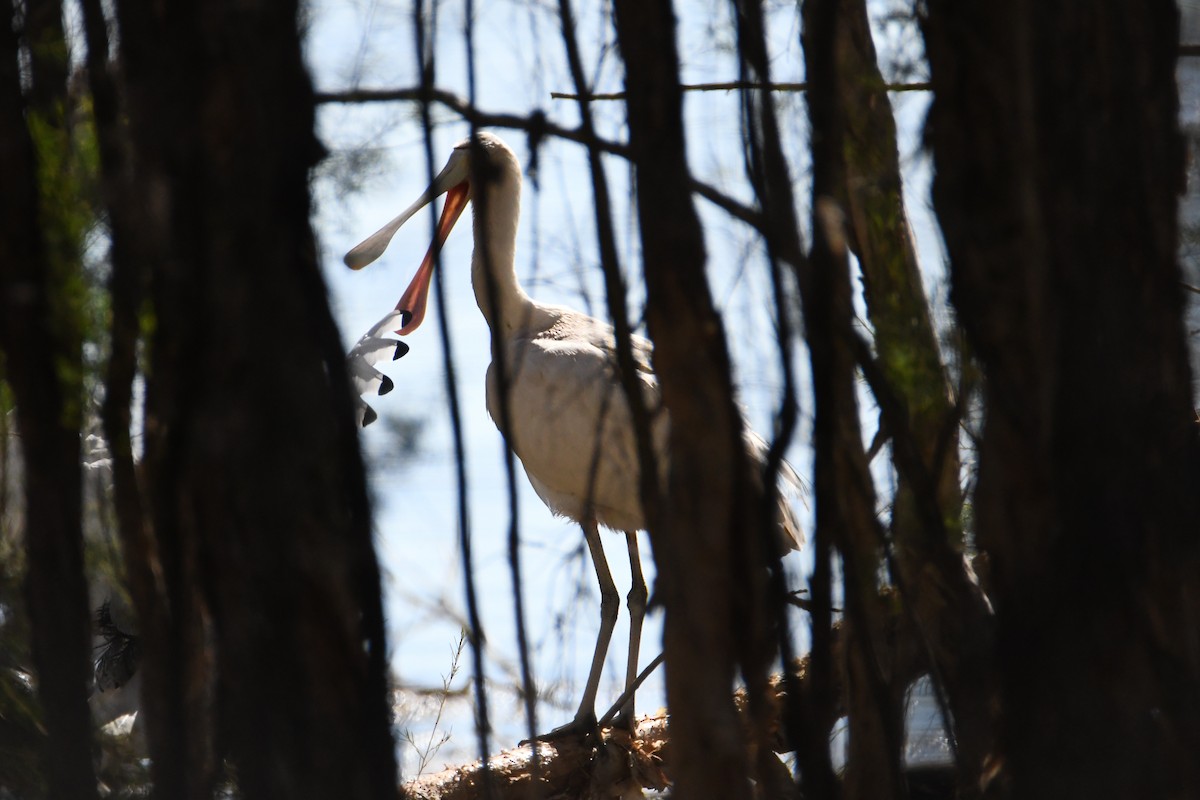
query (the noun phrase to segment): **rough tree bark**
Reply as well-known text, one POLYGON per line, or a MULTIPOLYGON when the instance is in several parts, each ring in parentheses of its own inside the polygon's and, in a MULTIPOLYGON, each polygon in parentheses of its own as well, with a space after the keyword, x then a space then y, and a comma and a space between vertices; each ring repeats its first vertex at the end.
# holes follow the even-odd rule
POLYGON ((153 553, 140 553, 163 578, 152 609, 138 596, 140 616, 165 615, 165 640, 147 647, 145 668, 163 693, 149 725, 156 789, 163 797, 207 797, 218 755, 231 758, 240 790, 248 797, 382 797, 395 795, 395 762, 388 722, 380 582, 371 542, 364 478, 340 345, 326 302, 309 221, 308 171, 322 153, 313 135, 312 93, 301 55, 295 2, 156 2, 124 0, 116 3, 137 179, 143 195, 140 254, 150 260, 153 327, 147 383, 145 480, 153 553))
MULTIPOLYGON (((842 146, 846 166, 837 195, 847 213, 849 242, 861 268, 868 315, 873 327, 877 366, 866 362, 863 368, 880 405, 883 428, 890 435, 898 479, 892 504, 891 529, 898 585, 915 618, 936 679, 944 682, 957 746, 960 792, 966 797, 978 793, 979 775, 994 738, 994 678, 991 666, 994 621, 982 592, 969 576, 963 560, 957 426, 960 414, 952 402, 904 204, 894 116, 884 80, 879 68, 864 0, 839 4, 835 47, 837 90, 844 111, 842 146)), ((893 687, 902 697, 905 687, 893 687)))
POLYGON ((67 201, 56 190, 67 181, 69 138, 66 128, 67 54, 59 3, 31 2, 24 7, 24 42, 13 31, 18 6, 7 4, 0 30, 0 214, 0 346, 5 358, 5 376, 13 388, 25 471, 26 587, 39 696, 48 732, 46 762, 48 788, 54 797, 95 797, 96 786, 91 759, 91 720, 86 702, 90 645, 86 586, 83 573, 79 434, 81 407, 81 340, 77 308, 71 303, 78 276, 77 241, 64 222, 67 201), (28 98, 22 94, 22 66, 30 82, 28 98))
POLYGON ((1137 797, 1195 796, 1200 789, 1200 603, 1197 536, 1200 531, 1200 450, 1195 429, 1176 254, 1176 195, 1182 186, 1183 158, 1174 75, 1179 13, 1169 0, 1117 0, 1101 4, 930 1, 924 25, 935 98, 928 127, 937 171, 933 194, 951 260, 953 302, 985 372, 986 411, 975 514, 979 544, 991 554, 1003 720, 991 794, 1025 798, 1076 796, 1137 797))

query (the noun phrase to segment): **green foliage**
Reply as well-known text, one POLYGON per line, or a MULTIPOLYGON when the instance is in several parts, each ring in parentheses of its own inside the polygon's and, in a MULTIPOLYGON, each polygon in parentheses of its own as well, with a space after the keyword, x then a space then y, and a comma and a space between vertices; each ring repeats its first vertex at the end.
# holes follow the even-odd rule
POLYGON ((95 345, 101 340, 107 314, 107 299, 103 287, 103 259, 94 259, 89 270, 87 252, 102 249, 88 244, 100 226, 99 151, 88 97, 74 98, 74 108, 51 119, 32 111, 26 119, 36 156, 41 232, 45 248, 51 332, 58 339, 62 354, 56 366, 65 399, 64 422, 74 427, 81 426, 84 414, 81 401, 87 380, 86 371, 99 368, 101 348, 95 345))

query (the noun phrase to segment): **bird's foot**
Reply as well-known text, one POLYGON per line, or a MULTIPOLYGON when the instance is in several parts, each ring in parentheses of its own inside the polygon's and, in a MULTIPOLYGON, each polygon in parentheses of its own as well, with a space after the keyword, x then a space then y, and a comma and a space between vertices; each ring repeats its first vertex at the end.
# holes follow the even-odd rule
MULTIPOLYGON (((537 736, 537 741, 552 741, 573 738, 587 739, 589 737, 598 735, 599 731, 597 720, 594 713, 578 714, 573 720, 546 733, 537 736)), ((520 741, 520 746, 530 744, 533 740, 528 739, 520 741)))

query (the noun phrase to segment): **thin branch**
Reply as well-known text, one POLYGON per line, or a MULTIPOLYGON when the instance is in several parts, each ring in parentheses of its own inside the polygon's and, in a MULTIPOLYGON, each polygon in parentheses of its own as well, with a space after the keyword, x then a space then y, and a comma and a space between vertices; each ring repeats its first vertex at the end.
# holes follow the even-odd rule
POLYGON ((664 661, 664 654, 660 653, 657 657, 648 664, 636 677, 632 683, 628 686, 600 719, 598 725, 603 727, 611 723, 627 702, 647 679, 664 661))
MULTIPOLYGON (((318 104, 396 102, 422 102, 439 103, 457 114, 464 120, 478 127, 504 128, 524 131, 533 139, 551 136, 581 144, 604 153, 628 159, 630 155, 627 144, 604 139, 582 128, 568 128, 552 122, 540 110, 528 115, 481 111, 463 98, 451 92, 434 88, 426 89, 419 88, 361 89, 317 93, 315 99, 318 104)), ((693 178, 690 183, 692 191, 738 220, 761 232, 764 226, 761 211, 743 204, 718 189, 693 178)))
MULTIPOLYGON (((693 192, 764 235, 766 223, 761 210, 744 205, 715 188, 692 177, 690 187, 693 192)), ((787 253, 780 253, 779 257, 792 266, 796 266, 787 253)))
POLYGON ((361 89, 317 93, 314 100, 317 104, 340 103, 411 102, 437 103, 446 107, 476 127, 491 127, 524 130, 535 138, 550 135, 590 146, 602 151, 628 158, 627 145, 611 142, 595 136, 589 136, 584 128, 566 128, 548 120, 543 112, 537 111, 529 115, 486 112, 477 109, 466 99, 449 91, 433 88, 426 89, 414 88, 380 89, 361 89))
MULTIPOLYGON (((800 92, 808 90, 807 82, 762 82, 740 80, 736 81, 693 84, 685 84, 680 87, 684 91, 698 91, 702 92, 715 91, 760 90, 786 92, 800 92)), ((929 82, 914 82, 912 83, 885 83, 883 89, 894 92, 927 91, 931 88, 929 82)), ((624 92, 589 94, 588 99, 594 101, 614 101, 627 99, 624 92)), ((551 99, 570 100, 579 100, 579 95, 565 92, 551 92, 551 99)))
MULTIPOLYGON (((773 96, 755 86, 772 87, 766 43, 765 18, 760 3, 734 3, 739 57, 740 99, 746 176, 763 211, 764 222, 770 229, 763 235, 776 314, 776 339, 783 383, 775 420, 775 435, 769 446, 763 472, 763 522, 767 522, 760 534, 766 551, 771 553, 773 507, 780 502, 778 476, 784 464, 784 454, 797 429, 799 412, 793 362, 795 329, 794 304, 784 284, 784 261, 797 271, 805 259, 789 169, 783 151, 773 96)), ((774 605, 776 645, 784 663, 790 663, 794 653, 791 627, 785 612, 789 597, 785 571, 777 565, 769 573, 764 600, 774 605)), ((792 681, 783 729, 789 741, 799 746, 809 737, 816 738, 806 716, 796 681, 792 681)), ((760 724, 751 730, 763 734, 760 678, 765 677, 766 665, 754 667, 743 660, 743 675, 760 724)), ((790 773, 782 785, 774 788, 791 794, 797 788, 790 773)), ((761 768, 757 780, 769 780, 769 771, 761 768)))
MULTIPOLYGON (((442 255, 440 248, 434 253, 437 279, 434 283, 434 294, 453 444, 458 526, 459 552, 463 569, 464 594, 469 623, 467 627, 472 661, 472 681, 475 693, 475 732, 481 759, 485 759, 490 749, 490 728, 483 653, 485 638, 477 601, 469 507, 469 489, 465 439, 458 385, 445 305, 446 292, 440 267, 442 255)), ((436 61, 436 36, 426 41, 426 30, 423 24, 424 6, 419 1, 413 8, 416 51, 422 84, 412 98, 419 103, 427 175, 430 185, 434 183, 435 165, 433 154, 431 108, 436 61)), ((482 771, 486 780, 488 769, 488 762, 482 761, 482 771)), ((493 800, 494 794, 487 789, 482 796, 488 800, 493 800)), ((436 221, 430 216, 431 233, 436 233, 436 221)))

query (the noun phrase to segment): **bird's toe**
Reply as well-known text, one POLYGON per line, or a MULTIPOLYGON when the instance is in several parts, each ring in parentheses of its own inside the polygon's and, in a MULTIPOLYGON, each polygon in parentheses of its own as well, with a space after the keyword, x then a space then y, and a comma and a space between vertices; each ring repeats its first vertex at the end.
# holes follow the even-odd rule
MULTIPOLYGON (((599 730, 595 713, 577 715, 573 720, 546 733, 537 736, 537 741, 552 741, 573 738, 580 738, 584 739, 598 734, 599 730)), ((520 742, 521 745, 529 744, 532 740, 527 739, 520 742)))

